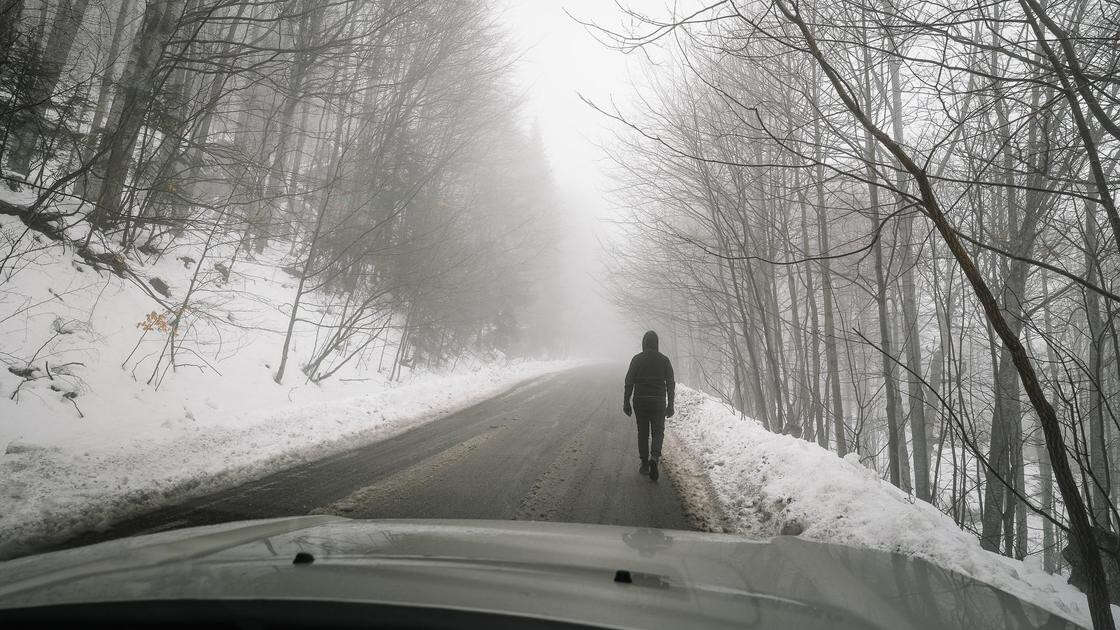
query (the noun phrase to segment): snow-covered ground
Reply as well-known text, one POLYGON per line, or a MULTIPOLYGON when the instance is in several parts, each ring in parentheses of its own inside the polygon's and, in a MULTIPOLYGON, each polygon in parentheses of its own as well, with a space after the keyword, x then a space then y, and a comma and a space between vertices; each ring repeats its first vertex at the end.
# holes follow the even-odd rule
POLYGON ((348 398, 293 404, 269 410, 226 413, 219 407, 198 414, 182 413, 159 420, 123 419, 115 423, 107 416, 53 433, 22 423, 8 423, 9 400, 0 404, 6 419, 0 437, 7 445, 0 467, 0 558, 19 554, 26 546, 51 542, 88 529, 102 527, 137 512, 246 481, 272 471, 391 436, 497 394, 519 382, 563 368, 564 362, 527 362, 503 366, 488 366, 454 374, 417 376, 409 382, 378 387, 356 387, 348 398))
MULTIPOLYGON (((524 380, 571 366, 566 362, 515 362, 498 355, 473 357, 439 373, 405 367, 397 380, 387 377, 396 349, 396 334, 389 328, 381 345, 374 345, 323 384, 309 383, 300 368, 323 342, 321 331, 304 321, 297 325, 283 385, 273 382, 297 278, 282 269, 286 252, 270 252, 251 260, 242 255, 224 279, 216 265, 229 264, 232 247, 202 256, 198 247, 128 261, 141 283, 90 267, 70 245, 58 245, 39 237, 22 239, 18 264, 0 270, 0 558, 172 501, 210 491, 336 450, 384 438, 496 394, 524 380), (148 294, 155 277, 168 285, 168 304, 179 304, 192 277, 198 285, 180 331, 183 342, 176 371, 164 372, 168 331, 157 322, 170 314, 148 294)), ((331 295, 318 292, 306 296, 305 319, 330 318, 331 295)), ((0 233, 9 242, 24 229, 14 217, 0 216, 0 233)))
MULTIPOLYGON (((283 251, 238 261, 225 279, 215 264, 230 260, 228 250, 206 257, 189 247, 162 256, 128 261, 145 285, 159 277, 177 304, 192 276, 199 284, 181 334, 185 340, 179 369, 153 380, 168 333, 150 322, 166 313, 138 283, 89 266, 68 246, 37 242, 24 239, 19 264, 0 273, 0 558, 173 501, 231 485, 301 461, 390 436, 496 394, 521 381, 571 366, 565 362, 510 362, 499 356, 477 357, 441 374, 406 368, 401 379, 390 381, 384 368, 392 358, 396 340, 391 333, 324 384, 309 384, 299 368, 322 342, 315 325, 297 324, 284 385, 272 382, 296 278, 283 270, 283 251)), ((845 460, 806 441, 771 433, 711 398, 681 386, 669 435, 673 472, 702 525, 763 537, 801 529, 801 535, 816 540, 888 550, 920 557, 986 582, 1085 625, 1089 620, 1084 596, 1058 576, 1048 575, 1037 566, 983 551, 976 540, 935 508, 905 495, 851 458, 845 460)), ((330 296, 318 292, 308 297, 308 319, 330 315, 330 296)), ((0 215, 0 236, 9 239, 24 228, 16 219, 0 215)))
MULTIPOLYGON (((669 466, 681 471, 679 483, 690 512, 708 512, 707 528, 764 537, 801 531, 800 536, 818 541, 890 551, 919 557, 991 585, 1085 626, 1091 625, 1085 595, 1067 583, 1065 576, 1048 574, 1036 563, 1023 562, 983 550, 975 536, 958 528, 953 520, 929 504, 917 500, 879 478, 875 472, 859 464, 854 454, 842 459, 813 443, 767 431, 757 421, 742 418, 734 409, 713 398, 686 387, 678 386, 677 413, 667 428, 669 466)), ((1113 606, 1114 618, 1120 608, 1113 606)))

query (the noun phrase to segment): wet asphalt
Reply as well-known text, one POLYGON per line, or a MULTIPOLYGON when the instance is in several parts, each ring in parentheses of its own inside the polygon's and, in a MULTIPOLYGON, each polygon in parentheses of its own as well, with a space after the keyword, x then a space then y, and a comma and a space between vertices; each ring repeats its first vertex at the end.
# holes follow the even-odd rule
POLYGON ((621 414, 621 366, 596 365, 581 367, 527 381, 491 399, 389 438, 317 461, 301 464, 235 487, 141 514, 100 531, 84 533, 52 548, 72 547, 122 537, 229 521, 321 513, 357 518, 418 518, 497 519, 572 522, 689 530, 690 526, 672 482, 672 469, 664 470, 658 484, 639 474, 634 420, 621 414))

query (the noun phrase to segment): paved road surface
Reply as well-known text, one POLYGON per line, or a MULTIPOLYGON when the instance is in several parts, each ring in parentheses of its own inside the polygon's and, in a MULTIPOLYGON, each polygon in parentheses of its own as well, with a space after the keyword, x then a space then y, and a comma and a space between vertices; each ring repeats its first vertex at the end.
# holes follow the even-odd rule
POLYGON ((621 366, 587 366, 532 380, 482 403, 385 440, 325 459, 300 465, 227 490, 135 517, 105 531, 82 535, 60 546, 69 547, 130 535, 236 520, 318 513, 330 513, 359 518, 465 518, 563 521, 679 529, 689 528, 670 477, 673 471, 666 470, 657 484, 637 474, 636 433, 632 420, 621 415, 621 366))

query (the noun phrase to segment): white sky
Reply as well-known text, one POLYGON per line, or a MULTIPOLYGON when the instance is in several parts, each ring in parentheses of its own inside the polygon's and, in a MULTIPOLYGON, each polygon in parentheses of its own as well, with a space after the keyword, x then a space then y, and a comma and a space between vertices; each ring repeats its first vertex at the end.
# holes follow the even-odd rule
MULTIPOLYGON (((596 281, 603 274, 598 262, 599 248, 596 238, 606 229, 598 220, 613 213, 606 198, 611 184, 605 173, 605 156, 595 144, 604 139, 610 122, 579 99, 580 93, 600 104, 608 104, 613 97, 625 102, 629 95, 628 56, 602 45, 581 25, 566 15, 565 10, 580 19, 613 28, 623 22, 623 14, 612 0, 504 0, 507 6, 504 16, 517 49, 524 52, 518 67, 519 82, 526 93, 525 110, 530 122, 538 126, 573 229, 569 274, 571 281, 569 301, 579 300, 580 335, 588 347, 623 360, 637 350, 642 326, 632 327, 597 294, 596 281)), ((627 0, 626 5, 648 7, 652 13, 664 14, 665 0, 627 0)))
POLYGON ((595 164, 602 156, 589 140, 598 137, 604 125, 602 117, 579 100, 578 92, 600 102, 614 95, 627 93, 626 56, 597 42, 584 27, 568 17, 564 9, 581 19, 608 25, 618 24, 620 12, 612 0, 505 0, 508 7, 505 14, 516 49, 524 51, 518 67, 522 87, 527 91, 526 113, 539 124, 557 178, 562 186, 586 187, 599 176, 595 164))

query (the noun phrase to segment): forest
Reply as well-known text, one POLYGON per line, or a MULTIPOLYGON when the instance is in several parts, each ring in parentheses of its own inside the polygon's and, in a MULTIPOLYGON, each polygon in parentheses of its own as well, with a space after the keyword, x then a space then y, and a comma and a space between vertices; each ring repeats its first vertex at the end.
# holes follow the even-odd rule
POLYGON ((278 265, 299 282, 285 303, 286 333, 275 351, 274 380, 280 384, 295 371, 318 383, 350 363, 373 361, 392 377, 403 365, 444 366, 469 350, 522 354, 548 343, 550 310, 539 305, 529 287, 548 285, 547 271, 555 255, 555 192, 540 140, 522 115, 510 71, 515 54, 487 1, 347 0, 217 0, 5 0, 0 8, 0 159, 6 191, 29 201, 0 201, 0 212, 20 217, 25 229, 5 231, 0 251, 0 283, 10 282, 51 241, 65 240, 87 263, 134 281, 159 304, 145 325, 169 332, 146 381, 157 385, 183 363, 199 362, 189 346, 195 331, 215 325, 212 299, 248 259, 278 265), (172 294, 164 281, 138 278, 131 267, 174 256, 194 271, 187 284, 172 294), (289 348, 296 323, 315 327, 315 349, 306 363, 289 365, 289 348))
POLYGON ((1117 333, 1120 225, 1116 202, 1120 156, 1120 6, 1113 2, 1019 0, 993 3, 780 0, 749 2, 728 0, 680 12, 629 10, 625 29, 587 23, 603 44, 645 59, 634 100, 618 103, 588 102, 617 123, 611 148, 616 202, 627 211, 610 251, 615 302, 632 313, 654 313, 683 360, 680 379, 705 387, 773 431, 801 437, 873 467, 898 488, 943 510, 986 548, 1016 558, 1039 557, 1048 572, 1068 571, 1085 578, 1098 625, 1106 613, 1102 557, 1112 583, 1116 576, 1120 486, 1120 338, 1117 333))
MULTIPOLYGON (((675 4, 620 2, 616 21, 573 18, 602 46, 629 57, 637 70, 611 99, 584 98, 612 132, 602 147, 614 213, 603 233, 601 290, 639 329, 656 328, 681 383, 715 396, 772 432, 795 436, 868 468, 917 502, 932 504, 991 551, 1067 575, 1088 595, 1095 627, 1113 628, 1108 604, 1120 602, 1120 6, 1116 0, 1013 0, 981 3, 922 0, 708 0, 675 4)), ((52 288, 42 301, 21 283, 61 246, 85 267, 129 283, 151 301, 152 313, 137 313, 135 348, 112 361, 143 387, 164 388, 182 373, 219 373, 213 349, 241 336, 268 340, 267 385, 325 384, 375 373, 393 383, 412 368, 453 369, 465 356, 559 357, 572 341, 562 296, 566 212, 545 145, 514 75, 522 53, 507 36, 499 0, 0 0, 0 325, 65 295, 52 288), (279 302, 231 288, 252 285, 263 268, 283 273, 279 302), (276 318, 267 328, 235 310, 255 301, 276 318), (151 270, 170 263, 186 279, 170 284, 151 270)), ((41 346, 25 330, 7 330, 0 357, 14 380, 14 405, 26 380, 79 409, 78 391, 57 390, 45 350, 77 330, 75 322, 54 319, 41 346)))

